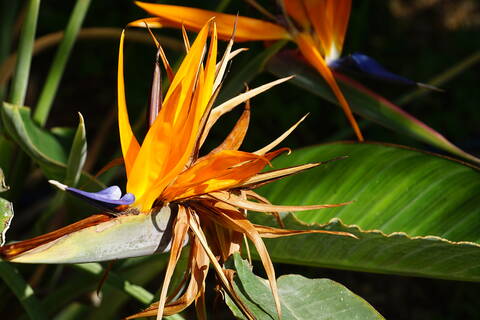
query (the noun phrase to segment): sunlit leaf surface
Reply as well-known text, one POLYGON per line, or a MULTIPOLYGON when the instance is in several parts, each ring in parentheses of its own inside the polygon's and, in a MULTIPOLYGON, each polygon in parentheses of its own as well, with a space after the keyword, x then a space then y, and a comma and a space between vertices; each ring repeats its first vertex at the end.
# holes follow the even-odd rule
MULTIPOLYGON (((301 236, 284 239, 267 240, 269 251, 273 259, 280 262, 366 271, 473 281, 480 281, 480 218, 480 173, 477 169, 452 160, 425 153, 389 145, 337 143, 296 150, 290 157, 283 157, 273 163, 275 167, 284 165, 331 159, 342 155, 348 158, 328 163, 321 167, 264 187, 261 193, 275 203, 289 204, 332 203, 352 200, 352 204, 343 207, 298 213, 284 220, 288 229, 305 229, 304 223, 318 223, 311 228, 351 232, 358 236, 360 240, 328 236, 301 236)), ((268 223, 266 216, 251 214, 251 219, 258 223, 268 223)))
MULTIPOLYGON (((282 305, 283 314, 282 319, 296 320, 303 319, 317 319, 321 320, 332 319, 384 319, 381 315, 367 302, 337 282, 327 279, 309 279, 299 275, 288 275, 279 277, 278 282, 279 293, 282 305)), ((253 274, 248 263, 238 255, 234 256, 237 275, 235 282, 236 289, 242 299, 254 313, 257 319, 277 319, 273 302, 267 281, 253 274)), ((237 317, 244 318, 231 301, 227 299, 227 303, 237 317)))

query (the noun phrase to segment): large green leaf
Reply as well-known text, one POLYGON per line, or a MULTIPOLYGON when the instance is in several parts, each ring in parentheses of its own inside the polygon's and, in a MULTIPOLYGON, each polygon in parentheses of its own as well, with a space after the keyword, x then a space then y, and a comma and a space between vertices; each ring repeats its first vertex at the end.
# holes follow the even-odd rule
MULTIPOLYGON (((342 285, 329 279, 309 279, 299 275, 287 275, 279 278, 277 282, 282 308, 282 319, 288 320, 311 319, 325 320, 330 319, 384 319, 370 304, 350 291, 342 285)), ((259 320, 268 319, 278 319, 272 294, 267 280, 258 277, 253 274, 247 262, 236 253, 234 260, 237 276, 235 280, 235 288, 241 298, 259 320)), ((243 319, 243 316, 231 300, 227 298, 227 303, 236 316, 243 319)))
MULTIPOLYGON (((3 123, 5 128, 8 133, 22 149, 26 153, 41 167, 45 175, 50 179, 64 181, 67 173, 67 164, 72 145, 75 148, 81 150, 83 145, 86 141, 84 135, 84 124, 80 122, 77 133, 77 141, 73 144, 75 137, 71 129, 57 128, 48 131, 35 124, 31 118, 30 112, 30 108, 17 106, 4 102, 0 110, 3 123)), ((81 177, 97 184, 98 181, 84 173, 81 177)), ((71 159, 78 162, 77 165, 81 165, 81 157, 78 159, 71 159)))
MULTIPOLYGON (((287 228, 311 228, 346 231, 358 236, 359 240, 330 236, 307 235, 266 241, 273 259, 281 262, 349 269, 373 272, 390 273, 472 281, 480 281, 480 187, 480 171, 476 168, 445 158, 392 145, 336 143, 298 150, 274 162, 274 166, 279 168, 290 165, 331 159, 342 155, 349 158, 331 162, 315 169, 266 186, 259 192, 275 204, 321 204, 354 201, 350 204, 342 207, 298 213, 285 219, 287 228), (304 223, 316 223, 310 227, 304 223)), ((251 214, 252 219, 259 223, 274 223, 264 215, 251 214)))
POLYGON ((2 116, 5 127, 10 135, 19 143, 23 150, 31 156, 35 160, 42 164, 49 166, 61 166, 66 163, 68 152, 53 134, 39 127, 31 120, 30 113, 30 108, 13 105, 5 102, 2 109, 2 116))
MULTIPOLYGON (((353 111, 368 119, 397 132, 408 135, 418 140, 455 155, 476 163, 480 163, 479 159, 465 152, 453 144, 439 133, 383 97, 380 96, 359 83, 344 75, 336 73, 335 76, 342 91, 349 103, 353 111)), ((313 69, 287 52, 278 54, 271 59, 267 65, 267 70, 280 77, 284 77, 293 74, 297 75, 291 81, 301 87, 333 103, 339 104, 330 88, 323 78, 313 69)))

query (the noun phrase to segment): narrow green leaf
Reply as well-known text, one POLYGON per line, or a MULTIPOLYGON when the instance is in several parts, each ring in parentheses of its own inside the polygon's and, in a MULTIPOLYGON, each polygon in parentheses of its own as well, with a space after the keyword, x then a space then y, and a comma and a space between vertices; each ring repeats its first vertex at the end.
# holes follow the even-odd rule
MULTIPOLYGON (((480 163, 479 159, 465 152, 454 145, 439 133, 386 99, 376 94, 359 83, 341 74, 336 74, 336 78, 342 91, 349 103, 353 111, 368 119, 397 132, 408 135, 418 140, 460 157, 476 163, 480 163)), ((297 75, 291 81, 295 84, 333 103, 338 103, 330 88, 321 76, 311 68, 307 64, 296 59, 290 55, 280 53, 273 57, 266 66, 269 71, 278 76, 283 77, 293 74, 297 75)))
MULTIPOLYGON (((288 275, 280 277, 277 281, 279 294, 282 306, 282 319, 296 320, 303 319, 349 319, 384 319, 381 315, 367 302, 347 289, 343 285, 328 279, 309 279, 299 275, 288 275)), ((238 276, 235 280, 236 290, 242 299, 258 319, 278 319, 271 291, 267 280, 258 277, 253 274, 247 262, 242 260, 237 253, 234 257, 235 268, 238 276)), ((242 315, 231 300, 227 298, 227 304, 231 309, 236 317, 243 319, 242 315)))
MULTIPOLYGON (((40 166, 48 178, 57 180, 64 181, 66 175, 68 156, 68 150, 72 147, 72 142, 68 137, 70 136, 67 131, 58 129, 51 132, 39 127, 32 120, 30 116, 30 109, 26 107, 20 107, 5 102, 0 109, 0 112, 4 126, 8 133, 22 149, 26 153, 40 166)), ((97 185, 99 185, 98 181, 84 172, 82 178, 87 179, 97 185)), ((80 148, 81 144, 75 147, 80 148)))
POLYGON ((51 108, 55 96, 68 59, 90 4, 91 0, 77 0, 77 1, 71 15, 62 40, 59 46, 53 61, 40 96, 37 106, 34 113, 33 118, 40 126, 44 126, 51 108))
POLYGON ((30 319, 35 320, 47 320, 46 313, 42 308, 40 304, 34 295, 33 289, 30 286, 22 277, 17 270, 10 263, 0 260, 0 276, 12 291, 18 299, 24 308, 30 319))
MULTIPOLYGON (((301 229, 324 229, 350 232, 358 236, 359 240, 333 236, 307 235, 266 241, 273 260, 281 262, 374 272, 387 273, 470 281, 480 281, 480 235, 478 231, 480 227, 480 170, 449 159, 397 146, 374 144, 335 143, 307 148, 293 152, 290 156, 281 158, 273 163, 275 167, 332 159, 341 156, 348 157, 266 186, 259 192, 275 204, 321 204, 354 201, 342 207, 297 213, 285 220, 286 228, 301 229)), ((258 223, 275 223, 264 215, 251 214, 251 219, 258 223)))
POLYGON ((68 159, 66 177, 64 181, 66 185, 72 186, 76 186, 80 178, 83 167, 86 159, 87 153, 87 145, 85 127, 83 116, 79 112, 79 124, 76 131, 68 159))
POLYGON ((10 102, 16 105, 23 105, 25 99, 29 77, 29 75, 35 37, 40 0, 30 0, 27 7, 25 19, 22 27, 18 49, 18 55, 12 86, 10 98, 10 102))

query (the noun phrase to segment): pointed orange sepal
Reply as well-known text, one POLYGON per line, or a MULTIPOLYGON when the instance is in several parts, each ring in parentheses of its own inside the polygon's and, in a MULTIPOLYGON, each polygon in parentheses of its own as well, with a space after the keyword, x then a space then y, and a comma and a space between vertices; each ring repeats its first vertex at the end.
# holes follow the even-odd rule
POLYGON ((125 93, 124 74, 123 49, 125 32, 124 30, 121 35, 118 59, 118 74, 117 79, 118 93, 118 119, 120 139, 122 151, 126 169, 127 179, 129 176, 138 153, 140 149, 140 146, 133 133, 128 116, 125 93))
MULTIPOLYGON (((157 16, 156 25, 149 25, 154 28, 159 26, 179 28, 183 25, 188 29, 194 31, 198 31, 214 16, 218 26, 218 34, 220 39, 228 41, 231 37, 236 19, 237 23, 235 38, 236 42, 243 41, 272 40, 285 39, 290 38, 289 33, 281 26, 268 22, 257 19, 221 13, 194 8, 170 5, 136 2, 137 5, 152 15, 157 16)), ((142 27, 142 25, 133 23, 132 25, 142 27)))
POLYGON ((325 60, 315 46, 313 38, 305 33, 297 34, 296 41, 300 50, 308 62, 320 73, 331 88, 351 125, 355 132, 357 138, 360 142, 364 141, 363 136, 353 115, 350 107, 339 87, 332 73, 325 60))

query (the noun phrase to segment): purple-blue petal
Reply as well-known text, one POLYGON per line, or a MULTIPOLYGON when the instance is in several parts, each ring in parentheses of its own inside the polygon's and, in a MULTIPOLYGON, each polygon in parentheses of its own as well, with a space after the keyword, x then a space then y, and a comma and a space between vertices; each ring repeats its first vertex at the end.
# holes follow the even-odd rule
POLYGON ((109 199, 116 200, 120 199, 122 195, 121 189, 117 186, 116 185, 108 187, 107 188, 97 192, 95 194, 103 196, 109 199))
POLYGON ((416 86, 417 82, 391 72, 386 69, 379 63, 374 59, 368 56, 361 53, 354 53, 346 57, 337 59, 329 63, 330 68, 341 71, 347 71, 355 72, 380 80, 384 80, 398 83, 406 85, 416 86))
POLYGON ((135 200, 135 196, 130 193, 126 193, 122 198, 121 193, 121 189, 117 186, 111 186, 107 188, 97 192, 88 192, 77 189, 71 187, 67 187, 66 190, 75 196, 95 206, 96 207, 106 211, 115 213, 119 211, 115 208, 121 205, 128 205, 132 204, 135 200))

